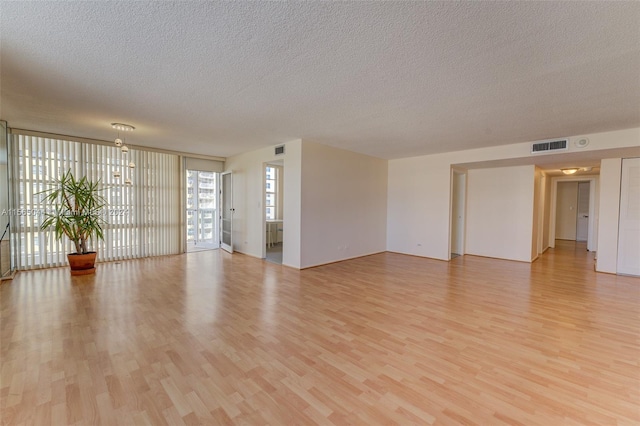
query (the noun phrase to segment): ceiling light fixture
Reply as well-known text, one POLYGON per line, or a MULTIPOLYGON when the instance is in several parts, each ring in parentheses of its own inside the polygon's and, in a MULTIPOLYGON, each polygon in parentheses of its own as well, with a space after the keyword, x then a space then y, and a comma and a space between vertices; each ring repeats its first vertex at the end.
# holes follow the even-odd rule
MULTIPOLYGON (((114 142, 116 147, 120 148, 121 152, 123 156, 123 160, 125 171, 127 168, 130 170, 128 175, 125 179, 125 185, 132 185, 132 181, 130 177, 131 170, 135 168, 135 164, 133 161, 127 162, 125 156, 129 151, 129 149, 125 143, 125 138, 120 139, 120 132, 131 132, 136 128, 128 124, 120 123, 111 123, 112 128, 116 129, 118 133, 117 137, 114 142)), ((121 177, 121 172, 117 169, 113 171, 113 177, 117 179, 121 177)))
POLYGON ((132 131, 136 128, 135 127, 127 124, 119 123, 111 123, 112 128, 116 129, 116 130, 125 132, 132 131))
POLYGON ((564 168, 560 170, 566 175, 570 175, 575 173, 580 169, 578 168, 564 168))

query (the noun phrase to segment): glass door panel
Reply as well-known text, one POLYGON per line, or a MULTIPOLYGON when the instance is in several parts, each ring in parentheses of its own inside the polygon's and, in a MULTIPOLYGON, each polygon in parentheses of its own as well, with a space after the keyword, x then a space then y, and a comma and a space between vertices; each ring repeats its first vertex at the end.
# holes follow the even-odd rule
POLYGON ((232 216, 233 212, 232 201, 232 172, 222 173, 221 208, 221 218, 222 224, 221 247, 225 250, 231 253, 233 252, 232 233, 232 216))
POLYGON ((186 226, 187 252, 218 248, 219 247, 218 224, 217 215, 218 173, 192 170, 187 170, 186 175, 187 200, 186 205, 186 226))

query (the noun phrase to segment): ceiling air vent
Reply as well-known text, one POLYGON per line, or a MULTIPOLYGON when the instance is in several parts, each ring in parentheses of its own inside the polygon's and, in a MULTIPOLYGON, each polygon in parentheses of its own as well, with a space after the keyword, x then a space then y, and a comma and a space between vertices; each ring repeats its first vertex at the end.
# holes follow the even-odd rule
POLYGON ((281 155, 285 153, 285 147, 286 146, 283 145, 275 147, 275 155, 281 155))
POLYGON ((555 151, 564 151, 568 150, 568 139, 561 139, 559 140, 554 140, 542 142, 537 142, 532 144, 531 151, 532 154, 536 154, 547 153, 555 151))

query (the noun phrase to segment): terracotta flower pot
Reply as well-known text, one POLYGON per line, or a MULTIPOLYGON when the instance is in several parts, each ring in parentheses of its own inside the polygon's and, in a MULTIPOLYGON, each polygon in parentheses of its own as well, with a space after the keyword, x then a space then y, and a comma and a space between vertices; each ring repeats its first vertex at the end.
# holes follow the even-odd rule
POLYGON ((71 270, 71 275, 85 275, 95 273, 95 262, 97 254, 96 252, 91 252, 84 254, 78 254, 76 253, 67 255, 69 263, 71 270))

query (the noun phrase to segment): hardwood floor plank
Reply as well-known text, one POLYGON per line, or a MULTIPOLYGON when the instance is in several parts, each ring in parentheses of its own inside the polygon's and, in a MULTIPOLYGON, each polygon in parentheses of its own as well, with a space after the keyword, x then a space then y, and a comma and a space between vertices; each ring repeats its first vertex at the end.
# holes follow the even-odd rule
MULTIPOLYGON (((52 406, 52 416, 51 414, 52 421, 51 425, 61 425, 68 424, 66 410, 66 404, 62 403, 52 406)), ((3 421, 4 419, 4 413, 3 415, 3 421)), ((12 424, 8 422, 7 424, 12 424)))
POLYGON ((446 262, 385 253, 299 271, 240 255, 214 251, 99 265, 96 275, 71 277, 65 268, 25 272, 0 285, 0 421, 1 425, 130 424, 176 425, 261 424, 470 424, 491 425, 640 424, 640 279, 593 272, 593 254, 586 251, 583 244, 560 241, 532 264, 466 256, 446 262))

